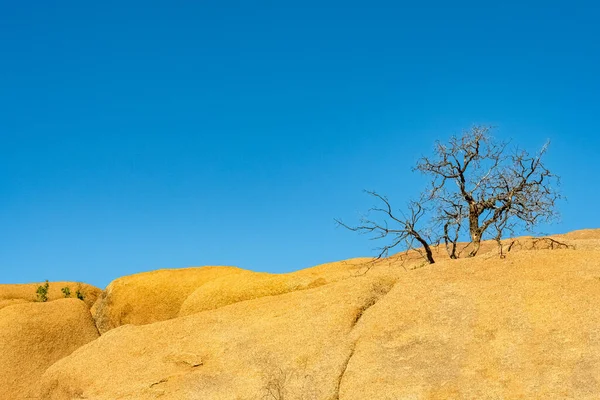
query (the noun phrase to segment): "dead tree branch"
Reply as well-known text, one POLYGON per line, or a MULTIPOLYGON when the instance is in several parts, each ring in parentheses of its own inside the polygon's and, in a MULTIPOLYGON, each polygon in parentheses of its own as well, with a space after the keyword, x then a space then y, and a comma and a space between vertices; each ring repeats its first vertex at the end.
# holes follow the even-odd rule
POLYGON ((371 235, 371 240, 388 239, 388 243, 379 249, 379 253, 375 259, 380 259, 389 255, 389 251, 399 246, 403 246, 408 250, 412 249, 418 251, 431 265, 435 262, 430 245, 430 241, 426 234, 419 230, 417 226, 427 211, 421 202, 411 201, 408 205, 408 213, 399 212, 399 216, 394 212, 388 199, 374 191, 364 191, 375 198, 381 205, 371 208, 365 217, 364 215, 357 226, 351 226, 346 224, 340 220, 336 219, 337 224, 352 231, 371 235))

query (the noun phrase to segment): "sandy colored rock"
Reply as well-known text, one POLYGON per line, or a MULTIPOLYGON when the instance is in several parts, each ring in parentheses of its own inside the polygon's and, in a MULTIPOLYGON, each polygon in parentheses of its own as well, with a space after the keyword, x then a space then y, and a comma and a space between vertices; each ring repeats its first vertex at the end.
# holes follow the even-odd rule
POLYGON ((409 274, 365 316, 357 332, 356 347, 341 385, 340 398, 349 400, 370 398, 385 399, 600 399, 600 329, 600 251, 544 250, 517 253, 506 259, 464 259, 409 274))
POLYGON ((274 296, 300 290, 315 288, 326 284, 357 275, 362 266, 367 263, 370 259, 355 259, 321 265, 303 270, 285 274, 248 273, 241 279, 235 275, 222 276, 209 282, 195 290, 183 303, 178 316, 184 316, 203 311, 214 309, 238 302, 269 296, 274 296))
POLYGON ((164 399, 249 399, 262 394, 271 380, 285 379, 290 396, 306 392, 319 399, 334 398, 337 392, 337 383, 344 364, 350 353, 349 333, 362 313, 388 291, 395 282, 391 279, 359 277, 312 289, 256 299, 185 317, 143 326, 122 326, 112 330, 78 351, 49 368, 42 381, 42 399, 69 399, 78 394, 89 399, 152 399, 158 396, 164 399), (112 368, 97 368, 98 365, 110 365, 112 368))
POLYGON ((17 304, 25 303, 29 302, 27 300, 23 299, 10 299, 6 300, 0 300, 0 309, 4 308, 5 307, 17 304))
MULTIPOLYGON (((505 259, 499 259, 495 242, 486 242, 477 258, 450 260, 441 256, 435 265, 425 265, 419 259, 395 257, 371 264, 365 259, 326 264, 280 276, 233 269, 229 275, 220 269, 194 269, 173 273, 161 271, 123 278, 124 290, 106 310, 112 312, 127 303, 133 311, 127 321, 144 325, 120 325, 49 366, 35 385, 37 399, 184 399, 262 400, 269 390, 273 399, 301 400, 408 399, 600 399, 600 273, 600 229, 552 236, 567 247, 530 237, 519 238, 505 259), (189 315, 177 317, 189 306, 189 315), (150 317, 165 319, 153 324, 150 317), (161 298, 168 304, 161 310, 161 298)), ((17 304, 0 309, 0 315, 17 307, 47 304, 17 304)), ((25 343, 22 348, 37 349, 40 338, 25 343)))
MULTIPOLYGON (((75 297, 76 290, 80 290, 84 297, 84 301, 88 308, 94 304, 102 291, 98 288, 88 284, 77 282, 71 282, 60 281, 56 282, 49 282, 48 299, 50 301, 64 298, 64 294, 60 290, 65 287, 69 287, 71 291, 71 297, 75 297)), ((19 299, 31 302, 36 301, 37 296, 36 291, 38 287, 44 285, 44 281, 40 283, 16 284, 0 284, 0 303, 4 300, 12 300, 19 299)))
POLYGON ((104 333, 119 326, 127 324, 141 325, 173 318, 177 316, 182 304, 189 295, 199 287, 217 278, 234 274, 250 274, 252 272, 233 267, 208 267, 177 269, 167 269, 148 272, 122 277, 110 283, 91 310, 100 333, 104 333))
POLYGON ((36 390, 41 376, 47 368, 55 362, 68 355, 81 346, 95 339, 99 336, 87 307, 83 302, 77 299, 62 299, 54 301, 41 303, 28 302, 4 307, 0 311, 0 400, 16 400, 28 398, 32 390, 36 390))

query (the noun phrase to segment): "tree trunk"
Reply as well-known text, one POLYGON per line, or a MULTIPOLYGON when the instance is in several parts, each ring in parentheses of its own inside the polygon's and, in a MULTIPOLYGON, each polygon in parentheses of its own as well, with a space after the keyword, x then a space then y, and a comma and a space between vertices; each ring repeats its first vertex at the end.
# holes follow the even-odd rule
POLYGON ((427 244, 426 243, 424 247, 426 254, 427 260, 430 264, 434 264, 435 263, 430 246, 427 244))
POLYGON ((457 259, 456 252, 456 243, 452 242, 446 241, 446 249, 450 259, 457 259))
POLYGON ((501 258, 505 258, 504 250, 504 246, 503 245, 500 237, 498 235, 495 239, 497 243, 499 252, 499 257, 501 258))
POLYGON ((469 254, 469 257, 473 257, 476 255, 480 248, 481 239, 481 235, 479 231, 475 232, 477 233, 471 234, 471 235, 473 246, 473 248, 469 254))
POLYGON ((448 224, 444 224, 444 238, 446 249, 450 258, 452 259, 456 259, 457 258, 456 253, 456 241, 452 241, 449 237, 449 233, 448 224))
POLYGON ((479 251, 482 234, 481 230, 479 226, 479 213, 475 204, 471 204, 469 208, 469 228, 471 239, 473 244, 473 248, 469 254, 469 257, 474 257, 477 253, 479 251))
POLYGON ((432 252, 431 248, 426 240, 421 237, 417 232, 413 230, 413 231, 410 232, 414 237, 423 247, 425 251, 427 260, 430 264, 434 264, 435 262, 432 252))

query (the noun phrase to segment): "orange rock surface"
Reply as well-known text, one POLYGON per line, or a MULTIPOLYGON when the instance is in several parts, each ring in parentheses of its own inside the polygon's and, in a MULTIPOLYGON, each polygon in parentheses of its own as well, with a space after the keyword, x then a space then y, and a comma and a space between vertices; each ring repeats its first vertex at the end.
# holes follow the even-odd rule
POLYGON ((476 258, 449 260, 439 253, 437 264, 425 265, 415 257, 394 257, 371 264, 367 259, 348 260, 281 275, 250 272, 231 267, 216 267, 158 271, 121 278, 111 283, 90 312, 74 298, 43 303, 26 303, 12 299, 0 300, 0 348, 3 356, 0 372, 0 399, 221 399, 225 400, 260 399, 346 400, 383 399, 600 399, 600 266, 600 230, 585 230, 552 237, 565 245, 529 237, 506 241, 512 247, 506 258, 499 258, 494 243, 486 243, 476 258), (91 314, 103 333, 98 337, 91 314))

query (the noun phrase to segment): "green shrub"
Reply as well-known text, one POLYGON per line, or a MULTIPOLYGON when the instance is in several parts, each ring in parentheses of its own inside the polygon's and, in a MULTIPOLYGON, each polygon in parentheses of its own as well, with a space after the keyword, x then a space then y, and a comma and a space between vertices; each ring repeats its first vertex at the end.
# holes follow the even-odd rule
POLYGON ((46 280, 44 285, 42 286, 38 286, 37 290, 36 291, 37 296, 36 301, 39 302, 47 302, 48 300, 48 296, 49 284, 48 280, 46 280))
MULTIPOLYGON (((39 302, 47 302, 48 300, 49 282, 50 281, 46 280, 44 285, 38 286, 36 292, 37 296, 36 301, 39 302)), ((75 297, 80 300, 84 301, 85 297, 81 289, 81 285, 79 284, 77 289, 75 293, 75 297)), ((70 287, 66 286, 61 289, 61 291, 65 298, 70 298, 72 294, 70 287)))
POLYGON ((78 299, 83 301, 85 298, 83 294, 80 289, 79 287, 76 291, 76 296, 78 299))

